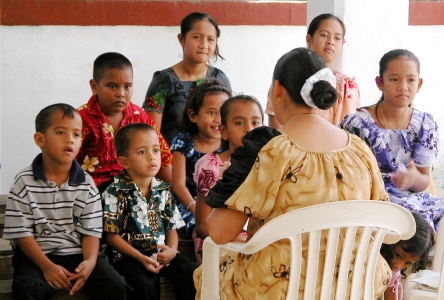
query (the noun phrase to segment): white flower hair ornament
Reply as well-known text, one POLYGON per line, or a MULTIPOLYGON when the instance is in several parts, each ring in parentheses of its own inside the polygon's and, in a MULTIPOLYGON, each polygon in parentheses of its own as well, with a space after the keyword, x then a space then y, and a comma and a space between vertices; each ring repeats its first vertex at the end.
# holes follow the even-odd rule
POLYGON ((308 78, 302 88, 300 93, 306 104, 311 107, 316 108, 318 108, 317 107, 314 102, 310 95, 311 92, 315 83, 321 80, 323 80, 329 82, 332 86, 332 87, 336 88, 336 78, 330 68, 323 68, 308 78))

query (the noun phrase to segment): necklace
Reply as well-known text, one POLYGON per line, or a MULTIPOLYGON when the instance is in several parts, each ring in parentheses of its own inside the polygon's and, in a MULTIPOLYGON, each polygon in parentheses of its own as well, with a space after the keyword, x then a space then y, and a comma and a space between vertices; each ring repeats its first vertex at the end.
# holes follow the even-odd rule
POLYGON ((294 120, 299 117, 303 115, 308 115, 313 114, 311 115, 316 115, 316 113, 299 113, 301 114, 297 114, 292 117, 285 123, 284 127, 285 127, 294 120))
MULTIPOLYGON (((398 130, 400 130, 403 124, 408 113, 408 111, 406 108, 406 113, 405 113, 403 118, 400 124, 399 125, 399 126, 398 130)), ((381 110, 383 122, 384 122, 383 127, 384 125, 385 129, 387 129, 386 122, 382 106, 381 105, 381 110)), ((379 105, 379 104, 380 103, 376 104, 379 105)))

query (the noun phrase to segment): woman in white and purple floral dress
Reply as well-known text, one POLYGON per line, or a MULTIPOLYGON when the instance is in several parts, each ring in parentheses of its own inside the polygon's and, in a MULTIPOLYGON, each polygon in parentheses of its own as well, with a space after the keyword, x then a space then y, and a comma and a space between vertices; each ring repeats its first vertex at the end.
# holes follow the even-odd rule
POLYGON ((444 213, 444 199, 438 198, 426 191, 430 174, 430 168, 438 156, 438 125, 430 113, 422 112, 410 107, 411 102, 421 86, 422 80, 419 76, 419 61, 410 51, 397 49, 386 53, 380 61, 380 76, 376 77, 376 82, 383 95, 380 101, 375 105, 360 109, 355 113, 348 116, 341 122, 340 127, 355 127, 361 129, 362 136, 368 140, 378 162, 388 194, 391 201, 423 216, 435 230, 438 223, 444 213))

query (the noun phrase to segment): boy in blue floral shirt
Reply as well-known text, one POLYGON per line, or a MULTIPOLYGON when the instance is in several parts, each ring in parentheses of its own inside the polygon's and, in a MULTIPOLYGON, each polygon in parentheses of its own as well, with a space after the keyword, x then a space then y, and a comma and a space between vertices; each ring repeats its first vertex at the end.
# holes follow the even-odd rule
POLYGON ((141 123, 133 123, 121 128, 116 134, 114 142, 119 160, 125 171, 116 176, 113 181, 103 194, 104 205, 104 231, 106 235, 106 241, 108 245, 106 251, 112 264, 119 273, 124 276, 134 290, 133 299, 160 299, 160 289, 159 274, 168 278, 174 285, 176 299, 195 299, 195 290, 193 282, 193 273, 198 265, 177 252, 178 242, 177 229, 185 225, 176 206, 173 201, 169 183, 160 181, 154 177, 157 173, 161 165, 161 150, 158 136, 155 129, 149 125, 141 123))

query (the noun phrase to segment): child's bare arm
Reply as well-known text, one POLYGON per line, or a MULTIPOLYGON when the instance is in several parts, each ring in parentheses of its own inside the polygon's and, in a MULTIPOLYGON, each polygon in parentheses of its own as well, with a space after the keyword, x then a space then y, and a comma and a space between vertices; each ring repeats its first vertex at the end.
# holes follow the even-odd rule
POLYGON ((169 264, 175 257, 177 252, 178 242, 178 235, 176 230, 174 229, 175 230, 170 230, 166 232, 166 245, 158 245, 158 246, 162 251, 157 253, 157 259, 160 264, 165 265, 169 264))
POLYGON ((153 260, 147 256, 143 254, 126 242, 120 235, 116 233, 106 232, 106 240, 109 246, 113 248, 120 253, 126 256, 131 257, 136 260, 140 262, 147 270, 153 273, 157 274, 163 266, 161 266, 158 262, 153 260))
POLYGON ((245 214, 239 211, 234 210, 227 208, 214 208, 207 218, 207 226, 209 234, 213 241, 218 244, 223 244, 235 240, 238 236, 246 222, 248 218, 245 214), (220 224, 224 224, 224 226, 220 226, 220 224))
POLYGON ((389 287, 385 290, 384 295, 384 300, 397 300, 396 297, 395 293, 391 290, 393 289, 389 287))
POLYGON ((182 204, 194 215, 195 213, 195 205, 189 205, 195 202, 188 189, 186 186, 186 158, 183 154, 178 151, 174 151, 173 154, 172 180, 172 184, 171 188, 174 193, 179 199, 182 204))
POLYGON ((199 194, 198 192, 196 201, 195 220, 195 224, 196 232, 197 236, 203 239, 205 239, 209 234, 208 235, 207 222, 207 218, 209 214, 210 214, 212 209, 205 201, 205 196, 201 194, 199 194))
POLYGON ((52 288, 57 289, 71 289, 71 283, 68 278, 70 276, 75 275, 61 266, 53 263, 49 259, 44 253, 39 246, 34 238, 35 237, 23 237, 16 239, 16 242, 26 257, 36 264, 43 273, 45 279, 52 288))
POLYGON ((82 245, 83 255, 84 259, 75 270, 75 274, 69 278, 71 282, 75 281, 74 285, 70 291, 71 296, 72 295, 81 289, 89 277, 95 266, 97 261, 98 254, 100 243, 99 238, 92 236, 83 236, 82 241, 82 245))
POLYGON ((172 165, 169 165, 165 167, 160 169, 158 172, 156 176, 157 177, 163 181, 165 182, 172 183, 172 165))

